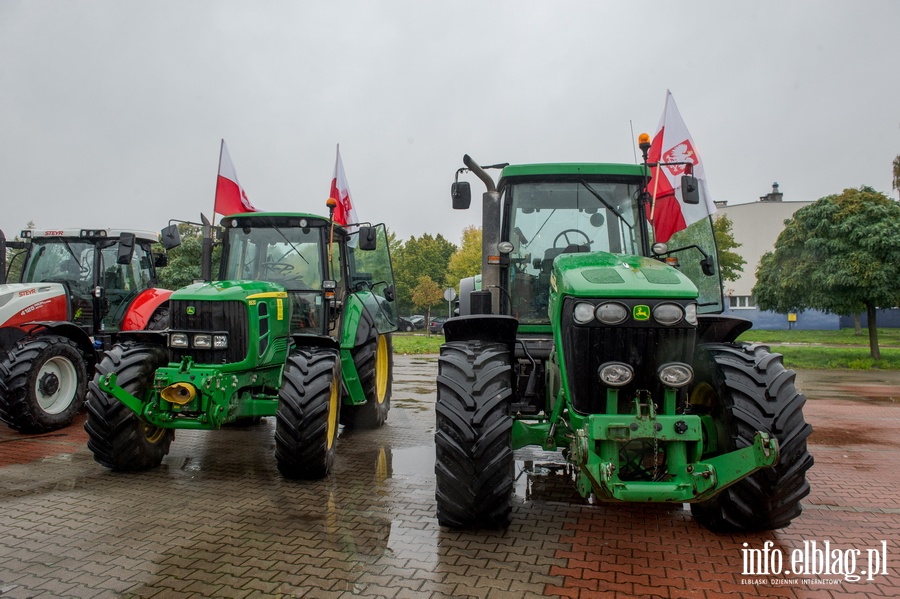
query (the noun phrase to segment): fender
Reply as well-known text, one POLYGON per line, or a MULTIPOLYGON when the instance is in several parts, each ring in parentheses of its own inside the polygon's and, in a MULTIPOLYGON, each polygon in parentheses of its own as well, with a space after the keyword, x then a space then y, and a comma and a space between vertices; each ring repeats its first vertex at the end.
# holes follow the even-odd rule
POLYGON ((50 321, 40 322, 36 321, 24 324, 19 327, 11 327, 0 330, 0 351, 8 351, 20 340, 26 337, 36 337, 48 332, 69 338, 78 345, 85 357, 89 374, 97 360, 97 353, 92 340, 82 328, 70 322, 50 321))
POLYGON ((144 330, 153 314, 162 304, 166 303, 173 292, 170 290, 155 288, 151 288, 143 291, 132 301, 123 319, 122 327, 121 331, 127 331, 144 330))

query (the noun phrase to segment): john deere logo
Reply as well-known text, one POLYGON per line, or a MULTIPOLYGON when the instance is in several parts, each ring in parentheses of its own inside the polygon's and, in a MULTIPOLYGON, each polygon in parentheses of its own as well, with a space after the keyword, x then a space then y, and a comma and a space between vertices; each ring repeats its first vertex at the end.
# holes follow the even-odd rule
POLYGON ((633 318, 638 321, 644 321, 649 320, 650 316, 650 311, 649 306, 645 305, 637 305, 633 307, 633 318))
POLYGON ((193 306, 187 306, 186 309, 186 314, 190 315, 194 315, 195 313, 195 307, 193 306))

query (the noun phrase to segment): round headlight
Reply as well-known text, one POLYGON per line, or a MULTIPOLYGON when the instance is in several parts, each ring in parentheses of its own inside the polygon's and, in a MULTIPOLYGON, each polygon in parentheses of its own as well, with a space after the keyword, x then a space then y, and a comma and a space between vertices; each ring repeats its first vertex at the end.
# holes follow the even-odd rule
POLYGON ((674 325, 681 321, 684 317, 684 311, 680 305, 669 303, 663 303, 657 305, 653 310, 653 316, 655 320, 661 324, 668 326, 674 325))
POLYGON ((573 317, 578 324, 586 324, 592 321, 594 316, 594 307, 591 303, 580 302, 575 305, 573 317))
POLYGON ((627 308, 621 304, 613 302, 607 302, 599 305, 596 309, 595 314, 598 320, 605 324, 612 325, 621 323, 627 318, 629 313, 627 308))
POLYGON ((629 365, 617 362, 610 362, 601 365, 598 370, 598 377, 600 382, 608 386, 619 387, 626 385, 631 382, 634 376, 634 371, 629 365))
POLYGON ((697 308, 696 304, 688 304, 685 308, 685 320, 689 323, 693 325, 697 325, 697 314, 696 310, 697 308))
POLYGON ((663 385, 673 388, 680 388, 690 383, 693 379, 693 370, 689 365, 681 363, 665 364, 659 368, 658 375, 663 385))
POLYGON ((511 253, 514 249, 514 245, 508 241, 503 241, 498 244, 498 252, 506 254, 511 253))
POLYGON ((666 243, 659 242, 652 245, 652 252, 656 255, 662 255, 668 253, 668 247, 666 243))

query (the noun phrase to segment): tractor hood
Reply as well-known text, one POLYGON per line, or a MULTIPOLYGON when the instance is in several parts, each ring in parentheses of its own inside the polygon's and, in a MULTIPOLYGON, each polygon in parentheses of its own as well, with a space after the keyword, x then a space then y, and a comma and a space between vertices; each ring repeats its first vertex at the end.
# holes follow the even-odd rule
POLYGON ((643 298, 693 299, 698 297, 698 290, 692 281, 677 269, 655 259, 630 255, 618 255, 605 252, 562 254, 553 263, 550 285, 552 292, 576 297, 643 298))
POLYGON ((191 300, 222 301, 233 300, 242 301, 263 294, 285 294, 285 288, 280 284, 262 281, 216 281, 207 283, 195 283, 172 293, 170 300, 191 300))

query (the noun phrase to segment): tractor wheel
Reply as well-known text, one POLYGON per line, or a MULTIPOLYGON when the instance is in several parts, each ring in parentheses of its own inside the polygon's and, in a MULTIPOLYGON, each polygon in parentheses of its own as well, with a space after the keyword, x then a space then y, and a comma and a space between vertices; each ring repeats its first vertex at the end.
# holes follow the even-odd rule
MULTIPOLYGON (((341 415, 341 423, 352 428, 373 429, 382 426, 386 421, 390 407, 390 401, 392 385, 392 341, 390 335, 380 335, 372 324, 365 342, 352 350, 353 359, 366 400, 365 404, 344 406, 341 415)), ((366 311, 366 317, 371 318, 366 311)))
POLYGON ((84 404, 87 375, 84 354, 74 342, 66 337, 57 335, 46 335, 37 337, 28 337, 19 341, 0 361, 0 372, 5 379, 6 392, 0 396, 0 419, 12 428, 24 433, 42 433, 68 426, 84 404))
POLYGON ((112 470, 129 472, 147 470, 160 465, 174 438, 174 430, 156 427, 143 420, 124 404, 113 396, 101 391, 98 385, 99 378, 110 373, 117 374, 117 384, 136 397, 142 397, 153 388, 155 370, 168 362, 167 353, 162 346, 134 343, 114 344, 97 366, 95 375, 89 386, 87 405, 88 416, 85 426, 88 437, 88 448, 93 452, 95 461, 112 470))
POLYGON ((146 326, 146 330, 158 331, 166 329, 169 325, 169 309, 168 304, 164 304, 156 309, 149 320, 146 326))
POLYGON ((514 474, 514 460, 512 446, 512 419, 508 411, 512 393, 512 367, 508 348, 505 344, 474 342, 448 342, 441 347, 437 383, 436 424, 436 484, 437 518, 442 526, 454 527, 505 528, 510 524, 514 474))
POLYGON ((813 459, 807 449, 807 438, 813 429, 805 420, 801 410, 807 398, 795 389, 795 372, 784 368, 781 355, 770 353, 766 346, 755 344, 703 344, 698 347, 696 363, 697 378, 689 398, 695 412, 711 414, 718 429, 717 444, 722 453, 751 445, 756 431, 762 431, 777 439, 780 449, 780 458, 775 466, 761 470, 734 484, 709 500, 691 504, 692 515, 702 524, 715 532, 752 532, 778 529, 788 526, 801 512, 800 500, 811 492, 805 473, 813 465, 813 459))
POLYGON ((333 463, 338 432, 341 387, 340 364, 336 351, 319 348, 306 348, 293 351, 286 362, 276 415, 275 452, 278 469, 284 477, 294 479, 319 479, 327 475, 333 463))

